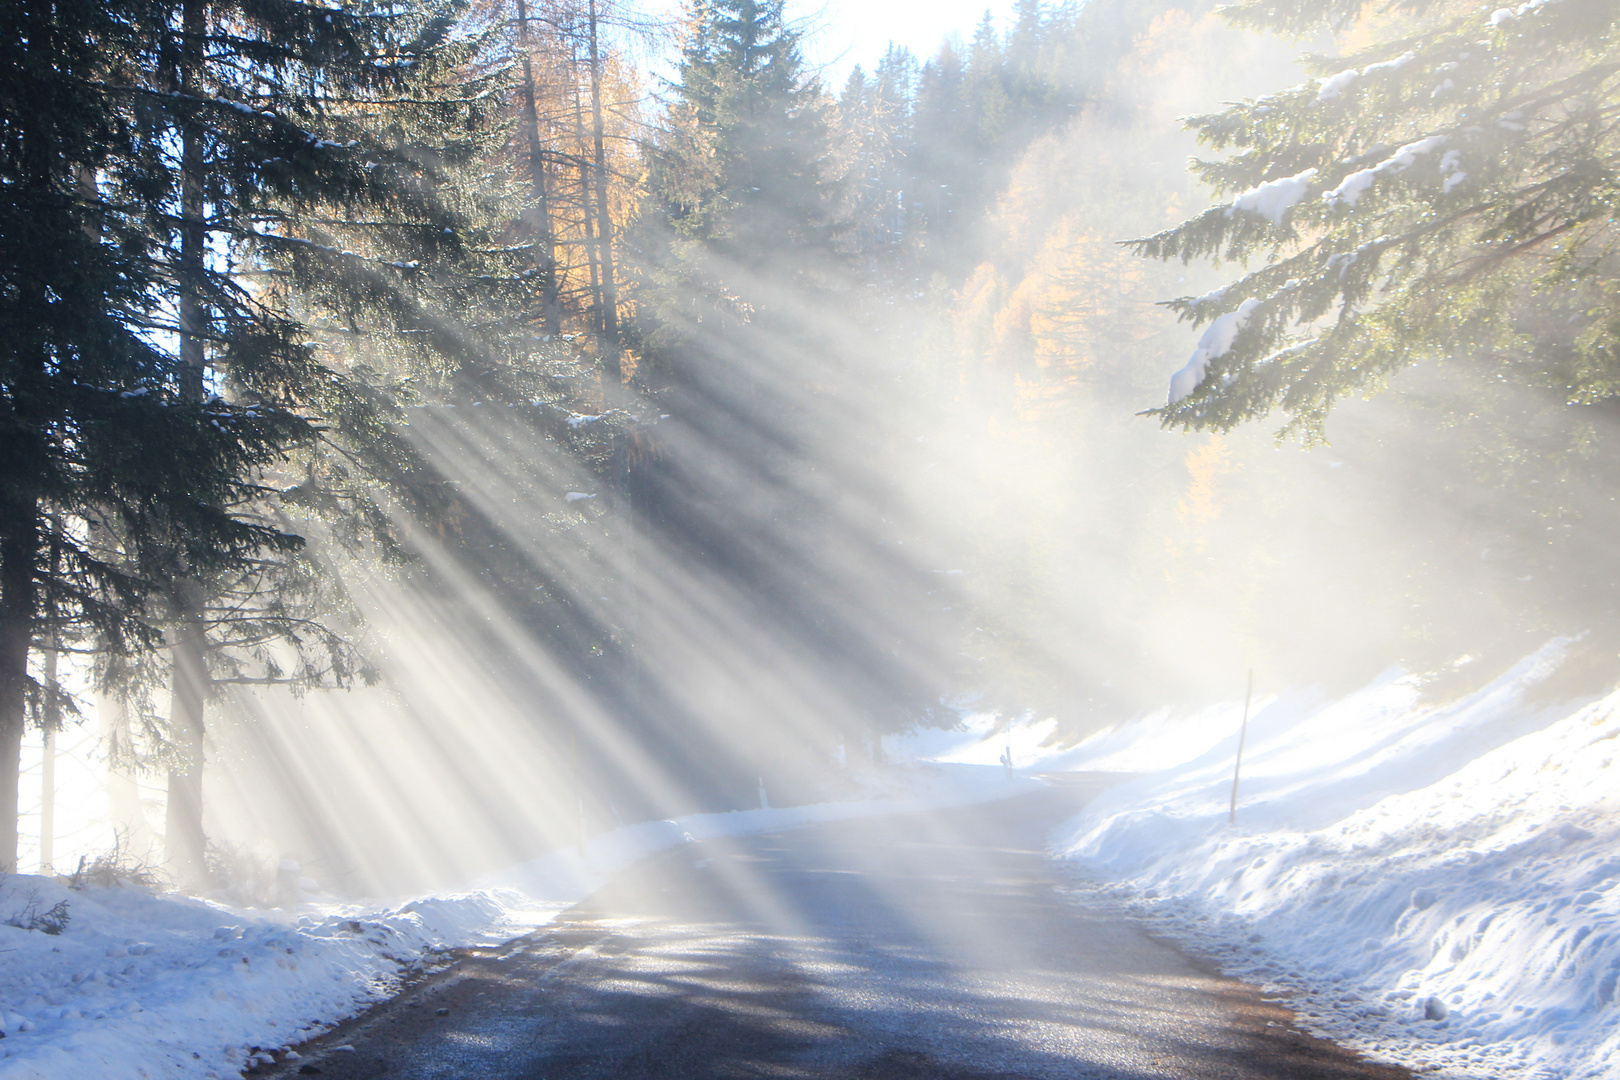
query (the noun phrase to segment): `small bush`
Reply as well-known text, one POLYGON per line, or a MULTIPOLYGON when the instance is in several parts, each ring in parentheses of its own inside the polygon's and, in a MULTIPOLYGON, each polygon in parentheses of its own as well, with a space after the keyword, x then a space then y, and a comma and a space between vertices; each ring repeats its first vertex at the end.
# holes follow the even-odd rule
POLYGON ((243 846, 225 844, 209 840, 206 852, 208 874, 215 896, 241 907, 274 907, 279 902, 277 886, 276 860, 243 846))
POLYGON ((29 931, 37 931, 49 935, 58 935, 66 930, 70 917, 67 901, 60 901, 42 912, 43 901, 37 888, 29 890, 22 906, 2 920, 6 925, 29 931))
POLYGON ((118 887, 135 887, 153 890, 165 889, 169 884, 167 876, 159 869, 150 865, 130 852, 127 839, 121 832, 115 832, 113 847, 90 858, 81 856, 77 869, 67 879, 67 886, 76 891, 92 886, 105 888, 118 887))

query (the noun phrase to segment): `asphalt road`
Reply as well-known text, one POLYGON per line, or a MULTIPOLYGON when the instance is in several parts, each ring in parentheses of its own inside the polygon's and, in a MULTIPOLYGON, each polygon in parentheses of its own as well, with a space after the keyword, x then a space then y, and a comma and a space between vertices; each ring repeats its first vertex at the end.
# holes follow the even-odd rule
POLYGON ((709 1078, 831 1078, 835 1080, 991 1080, 997 1078, 1395 1080, 1409 1073, 1373 1064, 1296 1030, 1292 1016, 1251 987, 1211 974, 1126 921, 1066 897, 1061 872, 1041 856, 1045 831, 1092 794, 1082 783, 1001 804, 836 824, 771 836, 688 846, 627 872, 552 929, 499 952, 472 953, 403 994, 302 1048, 302 1057, 256 1075, 321 1075, 341 1080, 702 1080, 709 1078))

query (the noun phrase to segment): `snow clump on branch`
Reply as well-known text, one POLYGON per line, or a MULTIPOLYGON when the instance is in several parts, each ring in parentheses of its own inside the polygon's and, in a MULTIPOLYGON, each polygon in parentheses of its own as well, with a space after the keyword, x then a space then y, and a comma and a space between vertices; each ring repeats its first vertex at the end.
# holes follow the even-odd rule
POLYGON ((1215 319, 1206 329, 1187 364, 1172 376, 1168 404, 1173 405, 1190 395, 1204 380, 1209 362, 1229 353, 1238 333, 1246 326, 1262 302, 1256 298, 1250 298, 1243 301, 1238 308, 1215 319))
POLYGON ((1307 195, 1312 181, 1319 171, 1313 166, 1293 176, 1271 180, 1241 193, 1226 210, 1225 217, 1231 217, 1236 211, 1243 210, 1257 213, 1271 220, 1274 225, 1281 226, 1283 215, 1307 195))
POLYGON ((1445 144, 1447 137, 1436 135, 1403 146, 1390 156, 1375 166, 1352 173, 1348 176, 1334 189, 1324 194, 1323 198, 1330 208, 1337 209, 1341 204, 1352 209, 1361 197, 1371 186, 1375 178, 1382 173, 1402 173, 1413 164, 1419 155, 1427 154, 1445 144))
POLYGON ((1323 102, 1337 98, 1360 78, 1381 72, 1398 70, 1416 57, 1415 52, 1408 52, 1394 59, 1373 64, 1359 70, 1352 68, 1344 70, 1318 80, 1317 102, 1323 102))

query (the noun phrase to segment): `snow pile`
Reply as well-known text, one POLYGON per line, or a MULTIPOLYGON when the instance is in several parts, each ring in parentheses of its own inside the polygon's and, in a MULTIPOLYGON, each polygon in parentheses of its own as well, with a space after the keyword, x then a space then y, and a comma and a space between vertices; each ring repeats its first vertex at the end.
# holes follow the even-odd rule
POLYGON ((891 772, 889 786, 904 789, 904 797, 703 815, 624 827, 589 840, 586 853, 566 848, 494 876, 469 891, 383 906, 311 904, 289 909, 249 910, 193 898, 120 887, 70 890, 60 880, 35 876, 0 876, 0 941, 0 1080, 211 1080, 235 1075, 262 1054, 289 1047, 396 990, 402 979, 447 949, 504 942, 544 925, 637 860, 689 841, 772 832, 847 818, 969 803, 1017 794, 1038 783, 1027 778, 1009 781, 1001 770, 948 764, 891 772))
POLYGON ((1206 329, 1187 364, 1172 376, 1168 401, 1172 405, 1190 395, 1204 379, 1209 362, 1226 355, 1230 350, 1238 334, 1248 323, 1261 301, 1255 297, 1244 300, 1235 310, 1217 317, 1206 329))
POLYGON ((1274 225, 1281 226, 1284 215, 1305 197, 1318 171, 1314 166, 1292 176, 1271 180, 1249 189, 1237 196, 1225 212, 1225 217, 1231 217, 1234 212, 1242 210, 1259 214, 1269 219, 1274 225))
POLYGON ((996 713, 969 713, 953 729, 924 729, 902 736, 885 736, 884 749, 888 760, 911 763, 999 765, 1002 751, 1010 752, 1016 769, 1027 774, 1074 771, 1137 773, 1157 771, 1185 763, 1237 733, 1241 721, 1242 703, 1225 703, 1188 717, 1164 708, 1091 735, 1073 746, 1052 741, 1057 731, 1056 719, 1036 719, 1030 714, 1006 722, 996 713))
POLYGON ((1351 173, 1334 189, 1324 194, 1323 199, 1330 207, 1335 209, 1342 205, 1353 209, 1360 198, 1371 186, 1376 177, 1382 174, 1403 172, 1416 162, 1417 156, 1429 153, 1446 143, 1446 137, 1435 135, 1404 145, 1377 165, 1351 173))
POLYGON ((1049 770, 1143 773, 1173 768, 1206 754, 1218 744, 1236 736, 1242 719, 1242 703, 1225 703, 1186 717, 1167 709, 1156 711, 1114 728, 1098 732, 1071 748, 1052 755, 1044 766, 1049 770))
MULTIPOLYGON (((1620 1076, 1620 1013, 1613 1004, 1620 972, 1620 772, 1620 692, 1591 703, 1538 709, 1523 694, 1558 665, 1563 645, 1554 643, 1476 693, 1443 705, 1424 705, 1418 680, 1392 675, 1338 702, 1287 694, 1257 710, 1250 727, 1236 827, 1226 825, 1235 739, 1228 734, 1185 764, 1112 790, 1058 836, 1057 851, 1109 880, 1101 889, 1159 925, 1161 931, 1218 960, 1227 971, 1290 995, 1308 1026, 1381 1058, 1439 1067, 1449 1077, 1590 1080, 1620 1076)), ((1129 733, 1122 730, 1103 751, 1119 754, 1129 733)), ((1148 725, 1143 741, 1164 736, 1148 725)))
POLYGON ((0 886, 0 918, 65 904, 68 925, 58 934, 0 925, 0 1004, 7 1038, 0 1045, 0 1076, 10 1080, 80 1077, 210 1077, 232 1075, 251 1063, 254 1053, 300 1041, 326 1020, 346 1015, 392 988, 403 968, 435 949, 459 943, 469 923, 498 924, 500 908, 488 897, 469 897, 456 907, 362 911, 247 912, 192 898, 152 894, 134 888, 95 888, 72 892, 54 879, 17 875, 0 886))

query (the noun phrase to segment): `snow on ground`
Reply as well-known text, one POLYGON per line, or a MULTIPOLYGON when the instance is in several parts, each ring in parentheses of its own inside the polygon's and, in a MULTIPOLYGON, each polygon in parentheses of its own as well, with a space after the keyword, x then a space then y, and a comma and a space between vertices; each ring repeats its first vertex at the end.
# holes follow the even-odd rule
POLYGON ((128 887, 69 889, 60 879, 28 875, 0 876, 0 923, 24 924, 0 927, 0 1080, 185 1080, 234 1076, 259 1054, 296 1044, 397 989, 401 979, 445 949, 506 941, 541 927, 636 860, 693 840, 779 831, 822 822, 1008 797, 1038 783, 1026 778, 1008 781, 1001 770, 947 765, 894 769, 885 782, 905 792, 898 797, 707 815, 628 826, 589 840, 585 855, 570 847, 480 881, 468 892, 384 905, 305 904, 284 909, 240 909, 216 902, 128 887))
POLYGON ((567 848, 473 884, 467 892, 381 906, 318 904, 260 911, 132 888, 66 889, 59 880, 23 875, 0 880, 0 921, 25 922, 65 903, 69 920, 62 934, 0 926, 0 1080, 231 1077, 260 1051, 291 1046, 385 995, 442 949, 506 941, 541 926, 632 862, 690 840, 774 831, 856 816, 972 802, 1027 790, 1029 772, 1103 770, 1146 774, 1111 790, 1055 836, 1054 854, 1077 864, 1089 895, 1124 905, 1162 933, 1290 999, 1308 1026, 1382 1058, 1460 1078, 1620 1079, 1620 901, 1620 696, 1554 706, 1530 704, 1527 693, 1556 668, 1566 646, 1556 641, 1474 693, 1445 703, 1426 702, 1422 681, 1393 671, 1343 699, 1303 690, 1254 700, 1236 826, 1225 822, 1242 704, 1229 702, 1189 716, 1162 710, 1070 747, 1050 744, 1053 722, 969 714, 957 728, 884 739, 884 755, 905 787, 898 797, 711 815, 629 826, 593 839, 585 856, 567 848), (998 764, 1006 751, 1025 777, 1009 783, 998 764))
POLYGON ((1557 667, 1565 645, 1556 641, 1473 694, 1441 704, 1425 704, 1420 680, 1393 673, 1340 700, 1293 693, 1259 703, 1249 729, 1236 826, 1227 825, 1238 712, 1230 707, 1176 721, 1163 715, 1116 730, 1063 756, 1070 769, 1168 756, 1164 770, 1112 789, 1054 837, 1054 854, 1075 861, 1088 882, 1083 891, 1122 903, 1162 934, 1289 998, 1309 1027, 1376 1056, 1451 1077, 1586 1080, 1620 1077, 1620 1010, 1614 1002, 1620 971, 1620 694, 1553 707, 1529 704, 1525 693, 1557 667))

